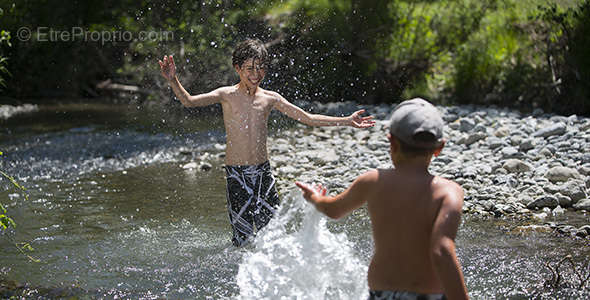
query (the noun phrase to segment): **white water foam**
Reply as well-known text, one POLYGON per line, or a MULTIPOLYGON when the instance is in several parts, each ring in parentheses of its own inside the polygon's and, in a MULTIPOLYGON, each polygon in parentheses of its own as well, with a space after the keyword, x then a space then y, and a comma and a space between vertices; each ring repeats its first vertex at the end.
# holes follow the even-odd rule
POLYGON ((355 254, 351 243, 343 233, 337 234, 330 232, 326 226, 326 218, 319 213, 296 192, 292 192, 288 197, 284 197, 284 202, 275 218, 258 235, 254 241, 253 250, 245 253, 236 278, 240 291, 239 299, 362 299, 367 298, 367 267, 355 254))

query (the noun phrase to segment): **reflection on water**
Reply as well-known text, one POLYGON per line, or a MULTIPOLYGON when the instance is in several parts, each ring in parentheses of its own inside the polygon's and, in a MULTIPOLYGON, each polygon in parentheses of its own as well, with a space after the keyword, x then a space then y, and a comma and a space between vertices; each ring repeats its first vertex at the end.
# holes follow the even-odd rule
MULTIPOLYGON (((225 197, 225 180, 214 144, 224 142, 219 123, 208 130, 212 120, 200 118, 182 119, 184 130, 177 132, 171 128, 181 127, 179 119, 157 129, 141 124, 156 124, 162 115, 130 113, 123 107, 96 109, 90 119, 67 122, 66 126, 49 128, 56 120, 35 119, 36 114, 4 126, 0 138, 0 149, 7 155, 1 161, 3 169, 17 176, 29 188, 30 200, 26 201, 3 183, 0 197, 19 226, 13 237, 18 241, 30 241, 41 263, 31 263, 4 239, 0 243, 0 277, 27 283, 33 287, 81 287, 74 293, 96 297, 159 298, 251 298, 301 295, 303 299, 363 298, 366 293, 366 271, 372 247, 369 219, 363 209, 340 221, 328 221, 304 203, 297 193, 284 196, 280 215, 261 233, 252 245, 240 249, 232 247, 225 197), (182 168, 188 161, 205 159, 214 167, 209 171, 182 168)), ((580 290, 566 286, 560 289, 544 288, 544 282, 552 276, 544 263, 555 263, 570 253, 579 267, 588 262, 590 251, 588 241, 537 233, 523 235, 510 233, 511 223, 467 218, 460 228, 457 245, 470 293, 474 299, 503 298, 589 298, 590 287, 580 290)), ((575 285, 576 275, 564 267, 564 284, 575 285)), ((53 115, 42 107, 39 114, 53 115)), ((587 223, 589 217, 577 215, 587 223)))

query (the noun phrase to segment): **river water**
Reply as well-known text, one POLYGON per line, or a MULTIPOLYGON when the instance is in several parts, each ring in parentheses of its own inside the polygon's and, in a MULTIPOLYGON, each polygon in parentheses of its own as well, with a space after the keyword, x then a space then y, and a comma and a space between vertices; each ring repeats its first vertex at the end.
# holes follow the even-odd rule
MULTIPOLYGON (((174 111, 140 108, 126 105, 75 103, 42 105, 38 112, 17 116, 0 122, 0 151, 4 152, 0 166, 27 187, 29 199, 25 199, 3 179, 0 198, 17 224, 16 230, 0 237, 0 279, 27 285, 31 296, 57 297, 58 293, 90 298, 263 299, 291 298, 304 299, 364 299, 367 294, 366 272, 372 249, 370 225, 365 209, 361 209, 340 221, 328 220, 312 209, 295 190, 282 195, 283 204, 278 215, 250 246, 238 248, 231 246, 220 145, 224 144, 223 124, 219 115, 190 115, 174 111), (29 242, 34 249, 30 254, 41 262, 32 262, 15 248, 13 242, 29 242), (195 160, 204 160, 212 166, 211 170, 185 169, 184 164, 195 160)), ((513 228, 524 221, 505 219, 484 219, 466 216, 458 234, 457 247, 471 297, 475 299, 590 298, 590 282, 582 289, 571 265, 563 264, 560 269, 562 279, 559 287, 547 286, 551 274, 546 264, 554 266, 566 255, 570 255, 578 271, 586 276, 590 252, 589 239, 578 239, 547 233, 515 233, 513 228)), ((578 213, 569 213, 554 222, 587 224, 589 216, 578 213)), ((287 125, 272 127, 271 135, 289 134, 287 125)))

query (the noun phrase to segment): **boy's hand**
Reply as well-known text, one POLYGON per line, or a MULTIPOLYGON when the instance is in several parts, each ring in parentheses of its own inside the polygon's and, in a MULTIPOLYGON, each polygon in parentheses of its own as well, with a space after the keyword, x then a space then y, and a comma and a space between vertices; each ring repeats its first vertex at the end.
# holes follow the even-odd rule
POLYGON ((296 185, 301 189, 303 193, 303 197, 309 202, 313 203, 317 202, 311 198, 315 195, 316 196, 325 196, 327 192, 326 188, 325 188, 320 184, 316 184, 310 185, 305 183, 299 182, 295 182, 296 185))
POLYGON ((161 73, 163 77, 170 81, 171 80, 176 76, 176 69, 174 61, 172 56, 168 56, 164 56, 163 60, 159 60, 158 62, 161 68, 161 73))
POLYGON ((373 116, 362 117, 361 114, 362 114, 366 111, 363 109, 355 112, 349 116, 349 117, 351 124, 349 124, 353 127, 360 128, 365 128, 372 127, 375 125, 375 121, 372 120, 373 116))

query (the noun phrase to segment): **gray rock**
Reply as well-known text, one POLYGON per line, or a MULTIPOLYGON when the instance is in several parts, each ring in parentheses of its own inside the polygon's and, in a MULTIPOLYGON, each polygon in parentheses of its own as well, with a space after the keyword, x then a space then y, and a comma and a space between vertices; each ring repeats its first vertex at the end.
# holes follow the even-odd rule
POLYGON ((508 172, 512 173, 516 173, 527 172, 533 169, 532 165, 529 164, 521 160, 515 159, 508 159, 502 166, 502 168, 506 169, 508 172))
POLYGON ((488 147, 491 149, 495 149, 507 145, 503 140, 494 136, 490 137, 488 137, 487 140, 488 147))
POLYGON ((568 225, 559 225, 556 227, 556 231, 562 234, 570 234, 572 231, 577 230, 574 226, 568 225))
POLYGON ((290 150, 290 146, 286 144, 282 144, 282 143, 280 144, 273 144, 272 147, 270 147, 271 152, 275 153, 284 154, 288 153, 292 150, 290 150))
POLYGON ((374 140, 370 140, 367 142, 367 146, 370 150, 375 151, 376 151, 380 149, 385 149, 389 150, 390 146, 390 144, 386 142, 382 141, 374 140))
POLYGON ((199 169, 203 171, 208 171, 212 169, 212 165, 209 163, 205 162, 201 162, 199 166, 199 169))
POLYGON ((329 163, 338 162, 340 158, 336 153, 334 149, 329 149, 325 150, 311 150, 305 151, 298 153, 298 156, 303 156, 309 159, 310 160, 322 165, 329 163))
POLYGON ((370 132, 364 130, 362 131, 357 131, 354 135, 354 139, 358 141, 365 140, 367 140, 371 137, 370 132))
POLYGON ((525 152, 535 148, 536 144, 536 140, 532 138, 530 138, 522 141, 519 146, 519 150, 523 152, 525 152))
POLYGON ((518 150, 514 147, 510 147, 509 145, 509 147, 505 147, 501 149, 502 158, 512 158, 520 156, 520 154, 518 150))
POLYGON ((546 219, 548 215, 546 212, 542 212, 540 213, 534 214, 533 213, 532 218, 537 220, 542 221, 546 219))
POLYGON ((577 170, 566 167, 562 167, 558 166, 557 167, 553 167, 546 172, 545 177, 552 182, 561 182, 566 181, 570 179, 580 179, 581 177, 577 170))
POLYGON ((449 124, 455 121, 459 118, 459 116, 451 112, 448 112, 448 111, 442 115, 443 119, 445 122, 445 123, 449 124))
POLYGON ((456 142, 459 144, 464 144, 468 146, 473 144, 477 142, 478 141, 485 139, 487 136, 487 134, 479 132, 474 132, 476 133, 467 134, 469 135, 463 137, 458 141, 456 142))
POLYGON ((578 172, 583 175, 587 176, 590 175, 590 165, 583 165, 578 168, 578 172))
POLYGON ((540 232, 544 233, 551 232, 551 227, 548 225, 525 225, 523 226, 517 226, 514 230, 514 231, 522 233, 535 232, 540 232))
POLYGON ((472 130, 475 126, 476 125, 475 121, 469 118, 462 118, 460 119, 460 123, 459 130, 462 132, 468 132, 472 130))
POLYGON ((585 231, 587 235, 590 235, 590 225, 585 225, 577 229, 580 230, 581 232, 581 230, 585 231))
POLYGON ((532 209, 543 208, 547 207, 550 208, 554 208, 558 206, 558 201, 556 197, 549 195, 544 195, 527 204, 527 208, 532 209))
POLYGON ((272 156, 271 159, 276 166, 281 166, 286 165, 293 161, 293 158, 289 156, 285 155, 274 155, 276 156, 272 156))
POLYGON ((183 169, 194 169, 198 168, 199 164, 195 162, 192 162, 188 163, 182 166, 183 169))
POLYGON ((485 126, 481 124, 479 124, 475 126, 472 130, 472 131, 477 132, 486 133, 487 135, 488 131, 488 128, 485 126))
POLYGON ((552 210, 552 215, 556 216, 557 215, 563 215, 565 213, 565 209, 558 205, 555 209, 552 210))
POLYGON ((573 203, 572 199, 569 197, 560 193, 553 194, 557 199, 560 206, 565 207, 571 207, 573 203))
POLYGON ((543 157, 548 158, 553 156, 553 152, 549 150, 549 149, 545 147, 546 148, 541 149, 538 153, 539 156, 543 157))
POLYGON ((541 129, 533 133, 533 137, 546 137, 564 134, 567 130, 567 127, 565 123, 557 123, 550 126, 541 129))
POLYGON ((560 186, 553 184, 547 184, 542 186, 544 191, 551 194, 556 194, 560 192, 560 186))
POLYGON ((589 235, 588 234, 585 230, 576 229, 573 233, 574 233, 574 235, 578 237, 584 238, 589 235))
POLYGON ((455 121, 455 122, 448 123, 448 125, 447 125, 450 129, 455 130, 459 130, 460 126, 460 125, 459 121, 455 121))
POLYGON ((193 150, 188 148, 182 147, 178 150, 179 152, 179 154, 189 156, 189 155, 192 156, 193 154, 193 150))
POLYGON ((523 139, 523 137, 519 135, 513 135, 509 138, 511 146, 515 146, 520 145, 523 139))
POLYGON ((586 198, 586 194, 584 186, 585 185, 582 181, 570 180, 564 184, 559 187, 559 192, 562 194, 569 196, 573 202, 574 203, 575 203, 582 199, 586 198))
POLYGON ((518 203, 525 204, 523 205, 528 205, 528 204, 533 202, 533 198, 530 195, 526 194, 519 194, 518 196, 517 194, 517 199, 518 203))
POLYGON ((494 132, 494 134, 495 136, 501 138, 508 136, 510 133, 510 129, 507 127, 503 126, 499 128, 494 132))
POLYGON ((301 172, 301 170, 289 165, 286 166, 282 167, 281 167, 277 169, 278 173, 284 175, 291 175, 288 177, 292 177, 294 175, 300 174, 301 172))
POLYGON ((590 199, 584 199, 582 200, 581 200, 575 204, 573 206, 574 209, 579 210, 583 210, 590 211, 590 199))

